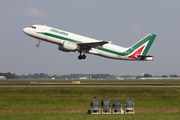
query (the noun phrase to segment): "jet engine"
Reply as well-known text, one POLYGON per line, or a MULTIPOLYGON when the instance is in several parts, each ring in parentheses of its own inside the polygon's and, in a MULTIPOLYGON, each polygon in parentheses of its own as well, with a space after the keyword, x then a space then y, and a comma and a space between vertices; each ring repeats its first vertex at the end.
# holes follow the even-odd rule
POLYGON ((59 45, 59 50, 66 52, 75 51, 76 51, 78 47, 76 46, 78 45, 67 41, 64 41, 62 45, 59 45))

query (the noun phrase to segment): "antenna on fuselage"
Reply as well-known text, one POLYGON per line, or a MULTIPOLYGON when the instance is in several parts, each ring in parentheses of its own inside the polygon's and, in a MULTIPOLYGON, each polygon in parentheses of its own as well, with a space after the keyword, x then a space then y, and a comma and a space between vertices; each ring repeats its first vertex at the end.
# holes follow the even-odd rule
POLYGON ((108 41, 110 45, 112 42, 112 41, 108 41))

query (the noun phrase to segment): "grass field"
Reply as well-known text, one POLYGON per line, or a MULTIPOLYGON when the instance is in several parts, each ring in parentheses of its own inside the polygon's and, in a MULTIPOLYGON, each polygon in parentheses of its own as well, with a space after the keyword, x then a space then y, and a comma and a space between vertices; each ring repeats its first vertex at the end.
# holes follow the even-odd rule
MULTIPOLYGON (((180 87, 118 87, 104 86, 100 87, 92 86, 80 86, 76 87, 72 86, 19 86, 0 86, 0 119, 4 120, 7 119, 24 119, 28 120, 35 119, 44 119, 72 119, 76 120, 83 119, 93 120, 96 119, 100 120, 119 119, 135 119, 139 120, 143 119, 158 119, 162 120, 171 119, 180 119, 180 87), (91 115, 87 114, 88 109, 90 109, 90 103, 94 96, 96 96, 102 100, 106 95, 111 99, 111 103, 118 97, 122 99, 122 104, 125 104, 127 98, 132 96, 135 100, 135 109, 136 115, 91 115)), ((148 83, 152 83, 171 84, 179 83, 179 81, 147 81, 148 83)), ((125 81, 127 82, 120 81, 126 84, 129 83, 144 83, 144 81, 125 81)), ((91 81, 97 83, 110 83, 114 81, 91 81)), ((8 81, 10 83, 14 83, 15 81, 8 81)), ((40 82, 48 82, 42 80, 40 82)), ((55 82, 61 82, 59 81, 52 81, 55 82)), ((15 82, 23 82, 21 81, 17 81, 15 82)), ((25 82, 30 82, 29 80, 25 82)))

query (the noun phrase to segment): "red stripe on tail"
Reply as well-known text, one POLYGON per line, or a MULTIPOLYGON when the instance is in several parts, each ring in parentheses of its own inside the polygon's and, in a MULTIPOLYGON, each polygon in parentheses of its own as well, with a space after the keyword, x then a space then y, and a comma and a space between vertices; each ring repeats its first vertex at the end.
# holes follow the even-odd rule
POLYGON ((142 52, 145 46, 146 45, 143 46, 134 52, 132 55, 128 56, 129 58, 138 59, 136 56, 137 55, 141 55, 142 52))

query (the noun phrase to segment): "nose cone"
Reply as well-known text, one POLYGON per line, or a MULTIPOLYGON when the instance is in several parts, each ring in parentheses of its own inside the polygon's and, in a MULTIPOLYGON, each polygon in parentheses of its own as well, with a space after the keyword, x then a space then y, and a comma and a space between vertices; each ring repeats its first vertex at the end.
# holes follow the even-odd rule
POLYGON ((26 27, 25 29, 24 27, 23 32, 27 34, 28 31, 26 27))
POLYGON ((30 28, 27 27, 23 29, 23 32, 28 35, 30 34, 30 28))

